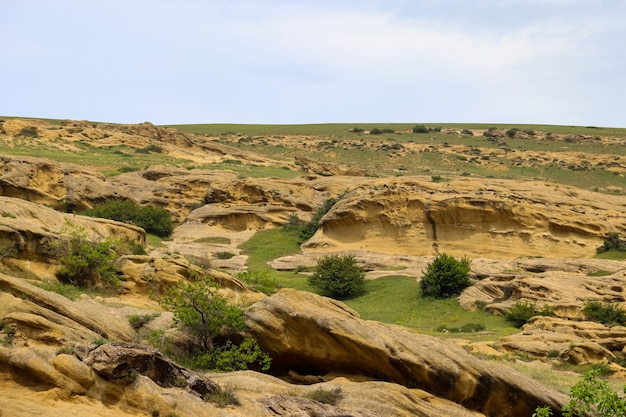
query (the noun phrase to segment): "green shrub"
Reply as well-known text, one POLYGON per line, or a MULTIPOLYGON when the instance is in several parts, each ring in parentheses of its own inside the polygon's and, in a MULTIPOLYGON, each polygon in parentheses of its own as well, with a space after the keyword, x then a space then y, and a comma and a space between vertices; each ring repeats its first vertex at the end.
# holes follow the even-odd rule
POLYGON ((313 286, 321 289, 333 297, 340 298, 345 298, 363 292, 365 285, 365 274, 362 268, 357 264, 356 259, 353 255, 329 255, 322 258, 317 262, 316 269, 313 275, 308 279, 308 283, 313 286))
POLYGON ((412 132, 415 133, 428 133, 429 131, 429 129, 425 126, 423 124, 421 125, 417 125, 412 128, 412 132))
POLYGON ((49 248, 57 254, 61 268, 56 273, 57 278, 63 283, 81 287, 87 287, 101 285, 114 286, 118 284, 116 273, 113 264, 118 255, 114 249, 115 242, 111 238, 89 240, 86 231, 81 228, 76 228, 70 232, 68 239, 56 241, 49 244, 49 248))
POLYGON ((516 133, 520 131, 521 130, 517 128, 513 128, 506 131, 506 135, 511 138, 514 138, 516 134, 516 133))
POLYGON ((194 282, 179 282, 178 285, 166 291, 160 303, 173 311, 175 321, 191 336, 196 339, 196 346, 192 349, 192 357, 190 362, 197 366, 205 369, 228 370, 242 370, 254 365, 261 370, 268 370, 272 361, 267 354, 261 350, 256 341, 247 338, 237 345, 230 338, 231 334, 235 336, 245 328, 243 308, 229 304, 227 300, 218 293, 219 287, 210 276, 205 276, 194 282))
POLYGON ((330 405, 336 405, 343 397, 343 392, 340 386, 329 390, 319 388, 306 394, 304 397, 319 402, 330 405))
POLYGON ((139 209, 139 210, 133 222, 138 226, 143 228, 146 232, 154 234, 161 237, 165 237, 170 236, 173 230, 173 226, 170 213, 162 207, 144 206, 139 209))
POLYGON ((615 232, 609 233, 602 246, 598 247, 596 250, 597 254, 608 252, 612 250, 622 251, 626 251, 626 241, 620 239, 619 234, 615 232))
POLYGON ((167 237, 173 232, 173 226, 169 212, 161 207, 145 206, 141 206, 131 200, 125 199, 123 200, 110 200, 95 206, 91 209, 84 211, 82 214, 89 216, 110 219, 125 223, 131 223, 143 228, 147 233, 151 233, 161 237, 167 237))
POLYGON ((471 261, 465 257, 459 260, 444 253, 435 258, 432 262, 427 265, 427 269, 420 282, 420 286, 422 291, 422 295, 427 297, 444 298, 452 297, 460 294, 462 290, 470 285, 469 273, 471 261))
POLYGON ((626 398, 623 394, 619 394, 610 387, 607 381, 599 378, 599 374, 596 370, 592 370, 580 381, 571 388, 570 402, 563 407, 564 417, 571 417, 581 415, 592 415, 598 417, 620 417, 626 415, 626 398))
POLYGON ((291 228, 298 227, 300 228, 299 235, 299 243, 302 243, 310 239, 318 229, 320 220, 337 202, 342 196, 337 197, 339 198, 328 198, 318 210, 311 220, 311 221, 304 223, 298 221, 292 216, 285 228, 291 228))
POLYGON ((516 328, 520 328, 529 321, 532 317, 536 316, 536 304, 530 302, 520 301, 518 300, 515 305, 506 311, 505 316, 506 320, 510 321, 516 328))
POLYGON ((597 322, 610 326, 620 325, 624 325, 626 318, 626 312, 621 308, 619 304, 613 303, 602 303, 598 301, 589 301, 584 304, 583 312, 588 319, 597 322))
POLYGON ((227 251, 219 251, 215 253, 215 255, 217 259, 226 260, 233 258, 235 255, 234 253, 227 251))
POLYGON ((35 138, 39 137, 38 129, 35 127, 24 127, 19 131, 18 136, 29 137, 35 138))

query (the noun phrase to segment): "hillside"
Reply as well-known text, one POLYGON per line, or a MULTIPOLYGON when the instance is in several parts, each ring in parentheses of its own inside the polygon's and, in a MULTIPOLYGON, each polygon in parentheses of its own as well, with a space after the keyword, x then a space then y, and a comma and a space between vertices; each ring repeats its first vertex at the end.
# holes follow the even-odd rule
POLYGON ((626 129, 590 127, 453 125, 208 125, 164 126, 5 118, 0 118, 0 316, 2 323, 0 358, 0 416, 28 416, 33 410, 53 416, 69 412, 106 416, 141 415, 328 415, 529 416, 537 405, 563 405, 566 387, 551 385, 550 378, 577 379, 561 369, 567 364, 577 370, 604 363, 618 383, 625 380, 626 327, 589 322, 582 309, 588 300, 625 306, 626 265, 623 258, 599 259, 595 251, 611 232, 626 237, 626 129), (151 363, 160 354, 148 349, 150 331, 173 332, 172 316, 153 297, 155 285, 183 282, 205 267, 218 280, 229 300, 246 307, 247 330, 274 359, 270 376, 251 371, 194 375, 172 363, 166 369, 191 381, 200 378, 210 392, 215 383, 233 388, 242 404, 224 408, 202 401, 190 382, 186 387, 163 382, 151 363), (50 245, 78 227, 101 239, 108 237, 145 246, 145 255, 126 255, 115 263, 121 283, 117 290, 82 294, 74 302, 50 291, 60 264, 50 245), (396 303, 374 289, 403 281, 416 286, 427 263, 440 253, 472 258, 472 285, 462 293, 453 313, 444 311, 426 326, 420 317, 425 311, 402 316, 388 308, 409 311, 415 306, 396 303), (353 253, 371 281, 369 294, 343 303, 287 287, 268 297, 236 279, 243 270, 266 273, 283 286, 316 292, 305 281, 319 258, 330 253, 353 253), (175 222, 169 239, 158 239, 134 225, 80 215, 83 211, 116 198, 165 209, 175 222), (521 330, 507 326, 499 316, 520 301, 553 308, 553 317, 535 317, 521 330), (311 238, 299 245, 284 225, 309 221, 328 199, 336 200, 311 238), (337 406, 320 405, 304 398, 309 390, 341 386, 345 396, 337 406), (490 326, 482 333, 459 336, 438 330, 482 320, 490 326), (133 362, 140 379, 129 384, 120 384, 115 368, 133 362), (128 322, 132 315, 160 315, 136 330, 128 322), (92 344, 99 336, 116 343, 92 344), (73 354, 57 353, 71 345, 76 347, 73 354), (522 374, 510 368, 532 368, 522 374))

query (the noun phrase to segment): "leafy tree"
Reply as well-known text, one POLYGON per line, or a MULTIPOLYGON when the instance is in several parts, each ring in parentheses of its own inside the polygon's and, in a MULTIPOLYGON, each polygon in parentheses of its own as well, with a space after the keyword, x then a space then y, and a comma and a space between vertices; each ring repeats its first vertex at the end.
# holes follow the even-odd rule
MULTIPOLYGON (((622 417, 626 415, 626 396, 618 393, 611 388, 606 380, 600 379, 600 372, 596 368, 587 373, 584 377, 571 388, 570 393, 570 401, 562 407, 563 417, 589 416, 598 417, 622 417)), ((532 417, 548 417, 552 415, 552 409, 548 406, 543 407, 537 407, 532 417)), ((623 392, 626 393, 626 386, 623 386, 623 392)))
MULTIPOLYGON (((585 377, 571 388, 570 402, 563 407, 564 417, 572 417, 580 415, 592 415, 598 417, 621 417, 626 416, 626 397, 615 392, 609 385, 607 381, 599 378, 599 370, 590 370, 585 377)), ((624 386, 624 391, 626 394, 626 386, 624 386)))
POLYGON ((87 237, 87 232, 82 228, 75 228, 70 233, 68 239, 51 242, 49 248, 58 255, 59 262, 61 266, 56 275, 61 282, 81 287, 95 286, 100 284, 109 285, 117 285, 117 280, 113 262, 118 256, 114 248, 115 243, 111 238, 102 239, 98 238, 91 240, 87 237))
POLYGON ((309 284, 321 289, 336 298, 345 298, 359 293, 364 290, 365 282, 365 274, 362 268, 357 264, 356 259, 353 255, 329 255, 320 259, 317 264, 315 272, 308 280, 309 284))
POLYGON ((162 304, 174 312, 174 318, 191 336, 195 337, 199 348, 194 353, 193 363, 202 368, 224 370, 247 369, 248 365, 256 364, 263 370, 269 369, 271 360, 267 354, 262 351, 254 339, 245 338, 242 343, 237 345, 228 337, 244 330, 245 326, 243 309, 238 306, 229 304, 227 300, 218 293, 219 287, 211 277, 206 276, 195 282, 179 282, 177 286, 169 289, 161 300, 162 304))
POLYGON ((432 262, 427 265, 426 273, 423 276, 420 283, 423 296, 439 298, 448 298, 460 294, 462 290, 470 285, 469 273, 471 261, 465 257, 459 260, 444 253, 436 257, 432 262))

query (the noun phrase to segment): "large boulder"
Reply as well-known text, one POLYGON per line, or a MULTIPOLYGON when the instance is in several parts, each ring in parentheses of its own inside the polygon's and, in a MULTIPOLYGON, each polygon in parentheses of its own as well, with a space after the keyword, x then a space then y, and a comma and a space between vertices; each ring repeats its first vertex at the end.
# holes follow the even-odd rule
POLYGON ((436 396, 446 398, 472 410, 476 410, 492 416, 514 416, 531 415, 537 406, 547 405, 559 410, 566 397, 550 390, 531 379, 503 366, 484 363, 453 343, 414 332, 404 328, 363 320, 343 303, 309 293, 285 289, 253 305, 247 314, 247 324, 252 334, 272 357, 274 371, 287 373, 291 371, 306 375, 321 375, 334 372, 367 377, 417 387, 436 396))
POLYGON ((12 327, 27 339, 32 339, 58 346, 74 343, 87 343, 97 338, 104 338, 116 340, 131 341, 136 337, 136 333, 124 315, 89 298, 73 301, 60 295, 37 287, 21 279, 0 273, 0 318, 4 326, 12 327))

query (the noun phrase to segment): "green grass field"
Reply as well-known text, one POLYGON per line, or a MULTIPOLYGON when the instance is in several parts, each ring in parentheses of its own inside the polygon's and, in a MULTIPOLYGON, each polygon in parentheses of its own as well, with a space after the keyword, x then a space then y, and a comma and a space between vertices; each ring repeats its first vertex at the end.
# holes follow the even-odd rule
MULTIPOLYGON (((399 275, 390 275, 397 272, 391 271, 389 276, 367 281, 365 293, 351 299, 343 300, 347 305, 357 311, 363 319, 405 326, 421 332, 446 337, 456 337, 474 340, 491 340, 517 332, 504 318, 486 313, 482 311, 469 312, 461 308, 456 299, 434 299, 421 297, 418 282, 413 278, 399 275), (472 322, 485 325, 485 330, 477 333, 443 333, 437 329, 442 326, 449 328, 459 328, 472 322)), ((271 229, 257 232, 253 237, 240 246, 243 252, 249 256, 248 265, 250 270, 267 272, 276 280, 279 286, 321 294, 319 290, 307 284, 307 274, 288 271, 275 271, 266 263, 279 257, 299 253, 297 230, 271 229)))

